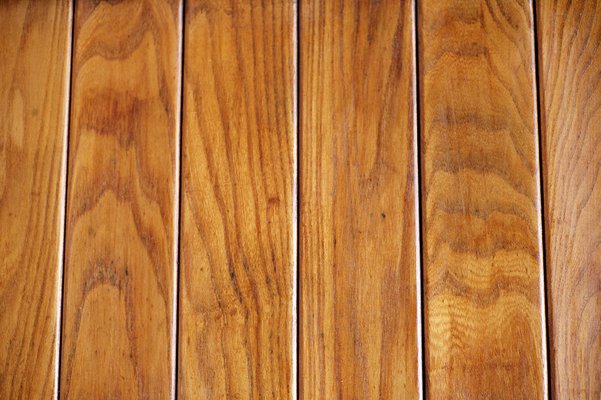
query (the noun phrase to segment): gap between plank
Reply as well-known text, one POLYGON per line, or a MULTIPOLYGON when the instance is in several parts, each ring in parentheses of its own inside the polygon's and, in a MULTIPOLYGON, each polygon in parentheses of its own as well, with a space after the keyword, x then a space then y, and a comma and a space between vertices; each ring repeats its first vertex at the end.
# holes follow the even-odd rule
POLYGON ((550 368, 551 368, 549 348, 549 332, 550 328, 548 323, 549 319, 548 310, 548 291, 546 277, 546 273, 547 267, 545 223, 545 208, 544 195, 542 135, 541 120, 541 106, 540 95, 541 91, 540 80, 539 50, 538 29, 536 7, 536 0, 532 0, 531 4, 532 34, 533 83, 533 93, 535 104, 534 110, 535 114, 534 118, 535 128, 536 163, 538 166, 538 174, 536 182, 539 205, 539 209, 537 214, 538 220, 538 240, 540 249, 539 264, 540 283, 539 294, 541 301, 542 312, 541 317, 542 341, 541 347, 543 352, 542 357, 544 386, 543 387, 545 399, 552 399, 550 368))
POLYGON ((300 13, 300 0, 294 0, 293 5, 293 117, 293 182, 292 205, 292 306, 292 374, 291 391, 293 400, 300 398, 300 385, 298 380, 300 375, 300 309, 300 297, 299 293, 300 283, 300 223, 300 172, 299 163, 301 156, 299 115, 300 109, 300 28, 301 24, 300 13))
POLYGON ((179 395, 178 391, 179 361, 179 303, 180 295, 179 291, 180 269, 181 218, 183 202, 182 187, 182 164, 183 112, 183 106, 184 64, 185 7, 186 0, 181 0, 179 10, 179 30, 178 53, 178 68, 180 72, 178 87, 179 93, 177 106, 178 110, 179 120, 176 144, 176 163, 175 170, 176 176, 174 180, 176 184, 174 196, 174 235, 175 240, 174 247, 173 308, 172 327, 172 353, 171 357, 172 363, 172 379, 171 398, 176 400, 179 395))
POLYGON ((414 0, 412 4, 413 10, 413 27, 412 27, 414 54, 413 72, 414 78, 413 87, 414 125, 413 123, 414 137, 414 188, 415 216, 416 270, 417 331, 418 361, 418 391, 419 399, 426 399, 426 369, 424 345, 425 343, 425 319, 423 302, 425 289, 424 288, 423 254, 422 250, 423 246, 422 233, 422 215, 421 202, 422 198, 421 175, 421 110, 420 103, 421 101, 419 79, 420 71, 418 41, 419 43, 418 4, 418 0, 414 0))
POLYGON ((62 220, 59 230, 59 246, 57 290, 56 332, 55 343, 55 359, 54 394, 53 392, 54 399, 58 399, 60 395, 60 385, 62 357, 62 330, 64 298, 63 295, 65 283, 65 267, 67 212, 68 176, 69 172, 68 168, 69 148, 71 124, 71 102, 72 96, 73 76, 72 72, 74 59, 74 30, 75 20, 74 16, 75 6, 75 0, 72 0, 69 5, 69 16, 68 20, 70 24, 67 53, 69 54, 68 64, 66 70, 65 88, 66 104, 64 112, 65 126, 63 132, 63 149, 61 167, 61 195, 60 202, 62 205, 61 210, 59 215, 62 220))

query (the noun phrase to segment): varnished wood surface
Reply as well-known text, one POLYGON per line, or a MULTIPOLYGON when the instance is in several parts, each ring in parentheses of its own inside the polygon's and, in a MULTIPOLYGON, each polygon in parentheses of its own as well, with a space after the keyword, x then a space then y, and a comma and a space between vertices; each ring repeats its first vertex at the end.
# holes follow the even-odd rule
POLYGON ((0 3, 0 399, 51 399, 56 391, 58 306, 62 252, 62 232, 64 212, 65 153, 70 55, 71 14, 70 3, 66 1, 22 1, 0 3))
POLYGON ((177 218, 177 174, 179 131, 179 45, 181 37, 180 4, 176 1, 141 0, 114 3, 77 0, 75 14, 72 96, 69 148, 65 272, 60 397, 78 399, 115 398, 140 399, 168 399, 174 391, 174 288, 176 256, 175 237, 177 218))
POLYGON ((532 10, 529 1, 445 1, 422 1, 418 11, 421 138, 424 279, 425 289, 425 354, 428 399, 543 399, 546 391, 544 311, 541 265, 539 176, 534 71, 532 10))
POLYGON ((601 147, 601 2, 588 0, 572 1, 554 0, 538 2, 537 9, 541 106, 541 118, 545 204, 547 276, 549 307, 552 391, 555 399, 601 399, 601 147))
POLYGON ((186 5, 183 130, 180 310, 179 397, 189 399, 291 399, 293 394, 292 331, 293 230, 293 147, 296 139, 294 129, 294 33, 295 7, 292 1, 190 0, 186 5))
POLYGON ((415 167, 413 5, 410 1, 387 0, 376 2, 338 0, 327 2, 317 1, 302 2, 300 13, 300 297, 300 399, 366 398, 417 398, 419 394, 416 270, 416 171, 415 167))
POLYGON ((107 398, 156 399, 290 398, 597 399, 601 396, 601 183, 601 55, 601 7, 595 0, 538 0, 534 25, 533 0, 332 1, 187 0, 77 1, 74 11, 70 2, 0 0, 0 398, 107 398))

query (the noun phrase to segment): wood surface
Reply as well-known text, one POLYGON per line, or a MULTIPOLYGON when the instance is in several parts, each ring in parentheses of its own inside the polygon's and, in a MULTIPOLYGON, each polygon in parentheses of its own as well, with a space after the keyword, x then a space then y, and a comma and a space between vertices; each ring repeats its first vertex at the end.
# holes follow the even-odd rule
POLYGON ((181 253, 178 392, 181 399, 290 399, 293 394, 292 326, 293 232, 294 101, 295 90, 294 3, 290 1, 263 2, 256 0, 191 0, 186 3, 183 126, 181 253))
POLYGON ((395 399, 601 399, 601 53, 601 3, 594 0, 377 0, 273 0, 191 0, 49 1, 0 1, 0 399, 72 398, 183 399, 395 399))
POLYGON ((0 399, 52 398, 56 390, 59 282, 61 274, 65 178, 65 144, 67 133, 68 76, 70 61, 71 7, 67 1, 0 2, 0 277, 0 399))
POLYGON ((65 271, 60 391, 60 398, 87 399, 97 398, 168 399, 174 391, 174 313, 176 264, 177 184, 179 129, 181 6, 176 1, 144 0, 112 3, 91 1, 77 1, 75 16, 71 119, 69 145, 65 271))
POLYGON ((537 26, 538 30, 542 144, 545 211, 546 258, 549 310, 552 392, 555 399, 601 399, 601 136, 601 3, 593 0, 567 1, 554 0, 537 2, 537 26))
POLYGON ((338 0, 327 2, 315 0, 301 3, 300 11, 300 276, 300 399, 362 398, 367 399, 418 398, 420 391, 419 379, 417 311, 416 202, 415 127, 413 5, 411 1, 384 0, 377 2, 338 0))
POLYGON ((539 180, 532 13, 531 4, 524 0, 500 1, 472 1, 446 0, 419 2, 418 29, 422 184, 425 340, 426 386, 429 399, 546 399, 546 363, 539 180))

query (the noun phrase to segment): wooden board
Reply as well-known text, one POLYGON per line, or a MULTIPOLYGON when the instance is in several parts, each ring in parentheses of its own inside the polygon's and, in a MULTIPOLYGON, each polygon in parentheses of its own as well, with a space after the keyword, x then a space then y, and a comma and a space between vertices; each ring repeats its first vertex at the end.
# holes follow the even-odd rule
POLYGON ((548 296, 549 302, 552 391, 554 399, 575 398, 601 399, 601 144, 601 3, 593 0, 583 0, 571 2, 554 0, 538 2, 537 7, 543 158, 548 296))
POLYGON ((531 4, 525 0, 499 1, 472 1, 446 0, 420 2, 418 11, 422 186, 425 337, 427 393, 430 399, 541 399, 546 397, 546 356, 542 264, 539 177, 531 4))
POLYGON ((70 56, 71 6, 67 1, 0 2, 0 270, 0 398, 6 399, 53 398, 56 390, 59 294, 62 258, 65 176, 65 158, 70 56))
POLYGON ((300 399, 349 398, 416 398, 420 395, 419 372, 417 284, 416 201, 415 128, 413 6, 412 1, 384 0, 377 2, 339 0, 327 2, 313 0, 300 4, 300 161, 301 208, 300 231, 300 399))
POLYGON ((295 11, 293 1, 264 2, 256 0, 209 1, 191 0, 186 3, 182 180, 182 199, 179 350, 179 397, 187 399, 282 399, 291 398, 293 390, 292 331, 293 234, 294 96, 294 31, 295 11))
POLYGON ((0 2, 0 157, 0 399, 52 398, 56 391, 59 298, 62 257, 65 175, 65 143, 67 135, 68 76, 70 62, 71 4, 64 1, 28 2, 0 2))
POLYGON ((174 391, 174 314, 176 262, 177 184, 179 129, 181 5, 175 1, 145 0, 114 3, 89 1, 77 1, 75 13, 74 50, 67 204, 66 248, 60 394, 62 398, 154 398, 168 399, 174 391))

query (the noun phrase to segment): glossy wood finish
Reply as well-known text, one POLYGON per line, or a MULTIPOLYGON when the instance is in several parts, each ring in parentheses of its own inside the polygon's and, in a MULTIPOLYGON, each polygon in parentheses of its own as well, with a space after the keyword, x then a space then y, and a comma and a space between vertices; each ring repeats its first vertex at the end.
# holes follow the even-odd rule
POLYGON ((186 3, 184 90, 180 304, 179 397, 187 399, 289 399, 293 394, 292 331, 293 229, 294 103, 294 32, 295 10, 292 1, 263 2, 256 0, 207 1, 191 0, 186 3))
POLYGON ((390 398, 494 399, 601 398, 601 129, 601 5, 595 0, 326 0, 186 0, 79 1, 75 2, 9 0, 0 2, 0 398, 14 398, 253 399, 390 398))
POLYGON ((601 399, 601 139, 601 2, 588 0, 568 1, 552 0, 537 3, 541 105, 541 119, 545 200, 545 215, 550 331, 552 388, 555 399, 601 399))
POLYGON ((58 307, 62 253, 62 238, 64 209, 65 153, 70 55, 71 14, 70 3, 66 1, 22 1, 0 3, 0 273, 0 399, 51 398, 56 390, 58 307))
POLYGON ((300 182, 301 186, 300 243, 300 398, 417 398, 419 389, 416 269, 416 174, 415 163, 413 5, 410 1, 385 0, 378 2, 341 0, 325 2, 315 0, 302 3, 300 13, 300 182))
POLYGON ((66 248, 60 398, 86 399, 95 398, 168 399, 174 390, 174 288, 176 269, 177 178, 179 115, 179 98, 181 7, 176 1, 141 0, 114 3, 89 1, 77 1, 75 16, 74 48, 67 205, 66 248))
POLYGON ((546 360, 543 299, 539 179, 533 49, 532 9, 529 1, 471 1, 420 1, 418 28, 419 42, 422 183, 425 337, 427 383, 428 399, 543 399, 546 391, 546 360))

